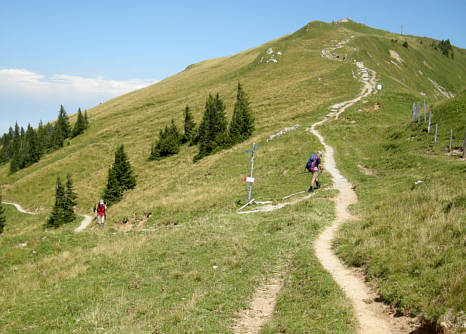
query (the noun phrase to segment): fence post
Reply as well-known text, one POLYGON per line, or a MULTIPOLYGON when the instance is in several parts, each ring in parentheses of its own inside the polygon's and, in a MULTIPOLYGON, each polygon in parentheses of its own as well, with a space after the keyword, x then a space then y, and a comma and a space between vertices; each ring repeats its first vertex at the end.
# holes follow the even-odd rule
POLYGON ((424 116, 424 122, 425 124, 427 120, 426 119, 426 103, 424 98, 424 104, 423 108, 424 116))
POLYGON ((450 135, 449 148, 449 152, 451 152, 452 143, 452 139, 453 131, 451 127, 450 135))
POLYGON ((464 159, 465 155, 466 141, 466 128, 465 131, 464 135, 463 148, 463 152, 462 156, 464 159))
POLYGON ((428 133, 430 133, 431 124, 431 120, 432 112, 430 109, 429 114, 428 129, 428 133))
POLYGON ((418 100, 417 105, 417 117, 419 123, 420 121, 420 113, 421 109, 420 107, 420 103, 418 100))
POLYGON ((438 143, 437 142, 437 138, 438 128, 438 123, 436 123, 435 134, 434 144, 438 143))

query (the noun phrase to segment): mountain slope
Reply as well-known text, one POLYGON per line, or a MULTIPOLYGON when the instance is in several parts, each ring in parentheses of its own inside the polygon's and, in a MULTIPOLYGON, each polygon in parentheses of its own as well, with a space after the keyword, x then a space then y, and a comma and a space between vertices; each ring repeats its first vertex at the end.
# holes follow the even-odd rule
POLYGON ((52 203, 53 182, 57 173, 68 169, 77 181, 80 211, 89 208, 100 195, 114 150, 118 143, 124 143, 139 175, 140 185, 144 184, 144 189, 139 188, 128 196, 126 200, 114 208, 118 212, 140 212, 151 207, 139 204, 143 197, 138 195, 148 191, 154 200, 163 200, 180 182, 172 182, 169 176, 196 175, 223 154, 213 157, 193 166, 189 160, 195 148, 185 148, 179 156, 160 164, 145 162, 150 146, 161 128, 173 117, 180 126, 184 104, 189 104, 194 111, 197 122, 200 121, 205 99, 209 92, 220 92, 227 104, 227 113, 231 115, 236 81, 240 80, 250 96, 257 121, 254 141, 308 115, 319 117, 327 104, 357 94, 358 88, 349 74, 355 69, 349 62, 341 63, 330 62, 319 56, 323 47, 354 35, 353 40, 340 53, 348 53, 350 59, 362 60, 372 69, 377 70, 379 77, 387 89, 412 93, 423 92, 435 99, 438 93, 428 77, 454 93, 465 80, 461 76, 465 71, 464 50, 457 50, 455 60, 448 59, 424 43, 420 45, 415 37, 406 37, 412 46, 406 50, 398 42, 393 44, 391 34, 365 28, 369 33, 358 32, 361 25, 351 22, 335 25, 315 21, 294 34, 233 56, 206 61, 190 66, 183 72, 149 87, 112 100, 88 111, 92 126, 84 136, 75 139, 69 147, 48 156, 35 166, 9 177, 5 166, 1 170, 1 183, 12 185, 6 189, 5 197, 25 204, 30 207, 49 207, 52 203), (404 60, 402 65, 397 66, 390 63, 389 49, 394 49, 404 60), (279 63, 260 63, 261 58, 271 58, 267 51, 271 47, 279 63), (426 69, 423 61, 433 66, 434 70, 426 69), (425 80, 417 73, 421 68, 425 75, 425 80))
MULTIPOLYGON (((464 50, 454 48, 455 59, 445 57, 432 47, 430 39, 398 35, 374 29, 349 21, 334 23, 312 22, 295 33, 230 57, 215 59, 188 66, 185 71, 151 86, 111 100, 88 111, 91 125, 86 133, 72 140, 68 146, 43 158, 39 163, 9 176, 7 166, 0 166, 0 183, 4 185, 4 198, 42 213, 33 219, 12 218, 1 241, 7 251, 2 258, 2 283, 8 288, 1 297, 8 302, 6 309, 13 309, 16 322, 34 325, 45 320, 40 302, 43 292, 51 295, 45 302, 58 321, 54 323, 45 321, 41 328, 52 329, 59 324, 90 331, 94 323, 113 331, 142 331, 155 328, 175 332, 201 327, 214 332, 229 330, 237 308, 243 306, 254 287, 278 267, 285 272, 294 273, 302 270, 315 280, 299 281, 313 292, 313 305, 303 302, 298 320, 280 319, 280 325, 291 332, 310 327, 332 332, 348 333, 354 330, 355 323, 351 310, 340 291, 312 257, 312 241, 317 232, 332 221, 332 190, 323 190, 313 200, 270 214, 240 218, 234 213, 238 203, 246 201, 247 189, 241 179, 249 173, 249 158, 244 152, 254 142, 259 144, 255 167, 257 180, 252 193, 258 199, 280 201, 282 197, 303 189, 308 185, 308 176, 300 172, 310 152, 322 147, 304 129, 328 113, 327 106, 353 98, 360 92, 360 83, 353 78, 356 67, 352 60, 364 61, 383 84, 380 100, 397 98, 402 103, 389 105, 385 113, 367 115, 371 123, 355 130, 333 124, 335 130, 329 132, 333 138, 349 142, 353 130, 363 135, 371 131, 374 123, 384 127, 407 119, 411 102, 425 97, 428 103, 444 97, 433 81, 452 93, 458 93, 465 85, 466 56, 464 50), (249 96, 256 120, 256 133, 246 142, 192 164, 197 148, 184 146, 178 155, 159 162, 147 161, 150 147, 159 131, 173 118, 180 125, 185 104, 189 104, 199 124, 207 94, 219 92, 225 100, 230 118, 237 81, 241 82, 249 96), (99 198, 105 185, 107 170, 112 162, 114 149, 124 143, 130 159, 138 175, 138 185, 109 211, 109 229, 75 237, 71 227, 44 233, 41 226, 53 203, 54 184, 57 174, 71 173, 78 193, 78 211, 85 214, 99 198), (321 51, 344 40, 348 40, 344 47, 333 52, 345 61, 328 60, 321 51), (287 126, 300 124, 297 130, 268 142, 266 138, 287 126), (85 298, 71 293, 77 289, 86 297, 96 296, 92 305, 86 305, 85 298), (108 313, 103 306, 120 299, 120 305, 108 313), (38 255, 17 245, 25 239, 38 255), (66 297, 70 312, 62 312, 60 301, 66 297), (33 315, 30 319, 20 310, 30 306, 33 315), (150 233, 136 232, 144 226, 150 233), (315 312, 316 317, 306 317, 307 312, 315 312), (406 39, 409 48, 401 46, 406 39), (15 286, 20 276, 22 284, 15 286)), ((15 322, 2 317, 0 324, 3 328, 19 329, 15 322)), ((294 306, 285 291, 281 310, 294 306)), ((331 180, 325 173, 322 178, 323 185, 330 185, 331 180)))

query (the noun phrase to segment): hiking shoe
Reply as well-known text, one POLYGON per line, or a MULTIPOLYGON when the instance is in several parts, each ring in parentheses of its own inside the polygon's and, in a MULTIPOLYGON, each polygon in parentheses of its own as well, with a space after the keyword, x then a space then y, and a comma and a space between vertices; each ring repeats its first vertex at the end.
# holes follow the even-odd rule
POLYGON ((316 189, 319 189, 320 188, 320 184, 317 180, 316 182, 316 189))
POLYGON ((309 193, 312 193, 314 191, 312 187, 311 186, 308 190, 309 193))

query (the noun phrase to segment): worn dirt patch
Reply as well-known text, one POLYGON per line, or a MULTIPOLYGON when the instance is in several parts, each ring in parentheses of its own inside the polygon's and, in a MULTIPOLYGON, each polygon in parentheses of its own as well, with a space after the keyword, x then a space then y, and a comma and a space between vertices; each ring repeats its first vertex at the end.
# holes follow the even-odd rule
POLYGON ((260 285, 256 290, 249 305, 249 309, 244 309, 239 312, 239 320, 233 329, 235 333, 239 334, 248 333, 258 333, 264 324, 269 320, 273 313, 275 307, 278 294, 283 285, 283 279, 281 274, 278 274, 272 278, 271 278, 269 282, 260 285))
POLYGON ((390 57, 396 60, 400 63, 403 63, 404 61, 398 53, 394 50, 389 49, 391 50, 389 50, 390 56, 390 57))

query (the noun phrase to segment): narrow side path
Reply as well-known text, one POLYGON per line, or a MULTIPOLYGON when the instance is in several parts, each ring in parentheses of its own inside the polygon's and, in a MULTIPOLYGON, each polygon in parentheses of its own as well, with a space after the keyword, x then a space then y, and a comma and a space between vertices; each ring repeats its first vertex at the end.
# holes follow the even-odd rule
POLYGON ((33 215, 37 215, 38 213, 31 212, 27 211, 23 208, 19 204, 11 202, 2 201, 2 204, 12 205, 20 212, 26 214, 33 215))
MULTIPOLYGON (((84 230, 92 221, 93 217, 88 215, 82 215, 78 214, 84 218, 81 223, 74 231, 76 232, 80 232, 84 230)), ((34 212, 30 212, 26 210, 20 205, 16 203, 6 201, 2 201, 2 204, 12 205, 13 206, 20 212, 26 214, 32 215, 36 215, 39 213, 34 212)))
POLYGON ((234 333, 241 334, 259 333, 261 329, 273 314, 277 299, 278 294, 282 287, 284 282, 281 273, 275 275, 266 283, 257 288, 250 303, 249 308, 241 310, 239 320, 234 328, 234 333))
POLYGON ((88 215, 79 215, 83 217, 85 217, 84 218, 81 223, 74 231, 76 232, 80 232, 87 228, 87 227, 92 221, 93 217, 88 215))

